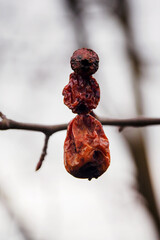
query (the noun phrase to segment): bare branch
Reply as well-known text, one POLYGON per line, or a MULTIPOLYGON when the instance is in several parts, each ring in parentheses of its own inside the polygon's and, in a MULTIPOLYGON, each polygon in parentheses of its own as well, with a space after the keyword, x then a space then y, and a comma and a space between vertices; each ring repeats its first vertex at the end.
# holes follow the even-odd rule
POLYGON ((129 127, 142 127, 154 125, 160 125, 160 118, 146 118, 142 117, 144 118, 138 118, 122 119, 118 119, 102 118, 98 118, 99 120, 102 124, 103 125, 118 126, 119 128, 120 126, 119 131, 122 131, 124 128, 129 127))
POLYGON ((28 123, 18 122, 7 118, 5 117, 4 119, 4 115, 1 113, 0 117, 2 118, 2 121, 0 121, 0 130, 7 130, 12 129, 21 130, 36 131, 44 133, 46 135, 50 136, 54 133, 58 131, 65 130, 67 128, 67 124, 49 125, 36 124, 32 123, 28 123))
MULTIPOLYGON (((41 166, 44 160, 47 153, 47 148, 49 139, 52 134, 58 131, 64 130, 67 129, 67 124, 51 125, 34 124, 30 123, 25 123, 19 122, 9 119, 3 114, 0 111, 0 118, 2 119, 0 122, 0 130, 6 130, 13 129, 20 130, 37 131, 45 134, 46 138, 45 139, 44 145, 40 159, 37 165, 36 170, 40 169, 41 166)), ((160 118, 140 118, 122 119, 118 119, 100 118, 92 112, 91 115, 98 119, 102 124, 102 125, 115 126, 119 127, 119 131, 122 131, 124 128, 129 127, 142 127, 154 125, 160 125, 160 118)), ((158 212, 151 209, 151 211, 153 215, 156 222, 157 223, 159 219, 159 218, 156 212, 158 212)), ((156 206, 155 204, 155 208, 156 210, 156 206)))
POLYGON ((44 146, 42 150, 42 151, 39 162, 38 163, 36 167, 36 171, 40 169, 44 160, 46 155, 47 155, 47 150, 49 138, 51 136, 47 135, 45 137, 44 146))
MULTIPOLYGON (((0 130, 7 130, 12 129, 21 130, 36 131, 41 132, 48 136, 50 136, 54 133, 58 131, 65 130, 67 129, 67 124, 49 125, 36 124, 32 123, 27 123, 19 122, 9 119, 7 119, 1 112, 0 114, 1 119, 2 117, 2 121, 0 121, 0 130)), ((129 127, 142 127, 154 125, 160 125, 160 118, 139 118, 121 119, 101 118, 97 117, 99 116, 93 115, 103 124, 101 125, 115 126, 119 127, 119 129, 121 132, 124 128, 129 127)))

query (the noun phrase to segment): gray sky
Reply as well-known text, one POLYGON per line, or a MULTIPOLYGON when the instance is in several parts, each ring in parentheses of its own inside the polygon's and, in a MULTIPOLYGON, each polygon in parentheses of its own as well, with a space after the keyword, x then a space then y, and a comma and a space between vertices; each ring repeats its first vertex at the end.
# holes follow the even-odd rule
MULTIPOLYGON (((122 240, 158 239, 151 219, 145 207, 144 200, 136 190, 136 170, 126 143, 116 128, 112 127, 104 127, 105 132, 110 141, 111 165, 106 173, 97 180, 88 181, 74 178, 65 171, 63 164, 63 147, 66 131, 59 132, 53 135, 49 142, 48 154, 41 170, 35 173, 34 169, 39 158, 43 144, 43 134, 21 131, 8 131, 0 133, 0 235, 2 240, 17 240, 24 239, 20 230, 19 224, 36 240, 62 240, 66 239, 89 240, 102 240, 106 239, 115 240, 122 240)), ((78 48, 72 23, 74 19, 64 5, 64 1, 44 0, 22 1, 0 0, 0 110, 10 118, 18 121, 54 124, 68 122, 76 116, 63 104, 62 92, 63 88, 68 82, 71 71, 70 64, 70 56, 78 48)), ((119 23, 99 4, 93 1, 82 1, 89 6, 85 10, 84 18, 86 34, 91 48, 97 52, 100 58, 100 69, 94 76, 100 84, 101 92, 101 100, 95 112, 102 116, 119 118, 136 117, 135 102, 133 93, 132 76, 129 63, 126 56, 124 35, 119 23)), ((145 116, 160 117, 159 103, 160 99, 160 83, 159 79, 160 73, 160 32, 158 28, 160 21, 160 2, 156 0, 132 0, 132 23, 135 36, 136 46, 144 61, 143 74, 141 85, 144 112, 145 116)), ((150 127, 142 130, 146 140, 149 162, 155 189, 157 202, 160 202, 160 184, 159 180, 160 160, 160 150, 159 146, 160 132, 160 127, 150 127)), ((126 129, 129 133, 132 129, 126 129)))

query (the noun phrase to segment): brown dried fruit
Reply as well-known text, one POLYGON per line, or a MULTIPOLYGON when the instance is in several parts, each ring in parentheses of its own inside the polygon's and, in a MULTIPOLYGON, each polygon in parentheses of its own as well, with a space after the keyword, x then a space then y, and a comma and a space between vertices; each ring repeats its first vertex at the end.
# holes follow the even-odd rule
POLYGON ((100 122, 90 115, 77 115, 70 123, 68 127, 67 134, 64 145, 64 164, 67 171, 72 175, 78 178, 87 178, 90 180, 93 178, 97 178, 103 174, 107 169, 110 164, 110 160, 109 143, 107 138, 103 130, 102 126, 100 122))
POLYGON ((76 50, 73 54, 71 58, 71 66, 74 71, 75 72, 80 75, 87 76, 89 76, 93 74, 98 70, 99 64, 99 58, 98 56, 93 50, 85 48, 81 48, 81 49, 76 50))
POLYGON ((64 97, 64 104, 68 106, 71 109, 73 113, 84 114, 89 113, 91 110, 96 108, 99 102, 100 98, 100 90, 99 85, 95 79, 91 76, 90 76, 86 78, 79 75, 75 73, 71 73, 73 74, 70 74, 70 78, 69 82, 64 88, 62 93, 64 97))

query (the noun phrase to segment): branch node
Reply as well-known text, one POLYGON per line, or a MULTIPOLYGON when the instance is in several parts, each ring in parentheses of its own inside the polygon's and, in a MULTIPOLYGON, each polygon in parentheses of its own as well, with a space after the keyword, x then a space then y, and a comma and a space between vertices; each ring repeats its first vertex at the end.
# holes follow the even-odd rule
POLYGON ((0 117, 2 120, 6 120, 7 118, 1 111, 0 113, 0 117))
POLYGON ((45 135, 45 139, 44 144, 40 158, 39 162, 37 164, 35 171, 38 171, 41 167, 46 155, 47 155, 47 151, 48 143, 50 136, 51 135, 45 135))
POLYGON ((123 126, 119 126, 119 127, 118 131, 121 132, 123 131, 125 127, 123 126))
POLYGON ((0 122, 0 130, 5 130, 10 128, 10 123, 8 118, 7 120, 7 118, 1 111, 0 113, 0 117, 2 120, 0 122))

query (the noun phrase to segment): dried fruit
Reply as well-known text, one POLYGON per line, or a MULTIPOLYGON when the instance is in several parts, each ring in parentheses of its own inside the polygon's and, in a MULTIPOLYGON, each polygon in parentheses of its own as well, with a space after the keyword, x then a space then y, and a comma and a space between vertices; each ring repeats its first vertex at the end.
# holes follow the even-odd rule
POLYGON ((71 109, 73 113, 79 113, 70 123, 68 127, 67 134, 64 145, 64 162, 66 170, 72 175, 78 178, 87 178, 90 180, 93 178, 97 178, 103 174, 107 169, 110 163, 109 143, 107 138, 103 130, 101 123, 92 116, 88 114, 92 109, 96 108, 99 102, 100 98, 100 91, 99 86, 97 82, 91 75, 96 72, 98 68, 99 60, 98 56, 93 50, 85 48, 81 48, 74 52, 71 58, 71 66, 74 71, 70 76, 69 83, 63 88, 64 103, 71 109))
POLYGON ((100 91, 99 86, 96 80, 91 76, 90 75, 87 79, 75 73, 70 74, 70 78, 69 82, 65 87, 63 90, 64 101, 65 105, 66 105, 71 109, 73 113, 75 113, 82 114, 80 113, 86 114, 90 112, 91 110, 96 108, 99 102, 100 98, 100 91))
POLYGON ((93 74, 98 70, 99 64, 99 58, 98 56, 93 50, 85 48, 81 48, 81 49, 76 50, 73 54, 71 58, 71 66, 74 71, 75 72, 80 75, 85 76, 89 76, 93 74))
POLYGON ((67 134, 64 145, 64 164, 67 171, 72 175, 78 178, 88 178, 89 180, 93 178, 97 178, 103 174, 107 169, 110 163, 110 159, 109 144, 108 140, 103 130, 102 126, 100 122, 90 115, 77 115, 70 123, 68 127, 67 134))

